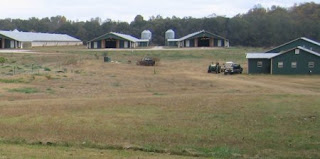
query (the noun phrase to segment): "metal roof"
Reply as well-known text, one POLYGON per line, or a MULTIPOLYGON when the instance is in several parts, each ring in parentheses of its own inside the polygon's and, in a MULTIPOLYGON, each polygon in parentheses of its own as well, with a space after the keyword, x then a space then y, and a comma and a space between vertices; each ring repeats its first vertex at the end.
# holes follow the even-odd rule
POLYGON ((198 32, 192 33, 181 38, 178 40, 182 41, 192 37, 205 31, 203 30, 204 31, 200 31, 198 32))
POLYGON ((133 42, 137 42, 140 40, 130 35, 123 34, 114 32, 110 32, 113 34, 120 37, 128 40, 133 42))
POLYGON ((317 45, 320 46, 320 43, 307 38, 303 37, 300 39, 302 39, 309 42, 317 45))
POLYGON ((318 53, 314 51, 310 50, 300 46, 297 47, 286 51, 284 51, 280 53, 247 53, 247 54, 246 58, 249 59, 271 59, 282 54, 284 54, 288 52, 293 50, 298 49, 302 50, 315 55, 318 56, 320 56, 320 53, 318 53))
POLYGON ((150 40, 146 39, 137 39, 139 40, 135 42, 150 42, 150 40))
POLYGON ((19 41, 24 42, 34 42, 47 41, 47 42, 51 41, 56 42, 60 41, 67 42, 81 42, 81 40, 75 38, 65 34, 60 34, 42 33, 25 32, 13 31, 0 31, 0 35, 2 35, 8 38, 19 41))
POLYGON ((280 55, 280 53, 247 53, 247 54, 246 58, 249 59, 270 59, 278 55, 280 55))
POLYGON ((107 33, 96 38, 93 38, 95 39, 88 41, 91 42, 99 39, 103 39, 106 35, 110 35, 110 34, 114 35, 123 39, 125 39, 132 42, 148 42, 149 40, 142 39, 138 39, 130 35, 113 32, 109 32, 111 33, 107 33))
MULTIPOLYGON (((320 53, 313 51, 303 47, 299 46, 296 48, 303 50, 309 53, 316 55, 316 56, 320 56, 320 53)), ((297 49, 295 48, 293 49, 292 50, 297 49)), ((291 51, 291 50, 290 50, 290 51, 291 51)))
POLYGON ((169 42, 173 42, 182 41, 180 39, 168 39, 169 42))
POLYGON ((193 33, 192 33, 183 37, 179 39, 176 40, 181 41, 182 41, 190 38, 199 34, 203 33, 207 33, 220 38, 225 39, 227 38, 225 38, 220 36, 206 31, 204 30, 200 31, 197 32, 193 33))
MULTIPOLYGON (((288 53, 288 52, 293 50, 298 49, 302 50, 315 55, 318 56, 320 56, 320 53, 315 52, 313 51, 300 46, 297 47, 286 51, 284 51, 275 56, 274 57, 278 56, 282 54, 288 53)), ((265 53, 268 54, 270 53, 265 53)))
POLYGON ((320 46, 320 43, 312 40, 305 37, 301 37, 299 38, 298 38, 283 44, 272 49, 268 51, 267 52, 277 49, 281 47, 289 44, 298 40, 300 40, 300 39, 314 44, 320 46))

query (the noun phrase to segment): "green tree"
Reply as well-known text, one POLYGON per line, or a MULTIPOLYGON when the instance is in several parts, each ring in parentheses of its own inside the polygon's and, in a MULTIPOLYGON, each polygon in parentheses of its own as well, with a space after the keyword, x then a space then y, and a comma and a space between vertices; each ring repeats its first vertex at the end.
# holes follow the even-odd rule
POLYGON ((16 19, 0 19, 0 30, 12 30, 41 32, 60 33, 68 34, 79 38, 85 42, 109 32, 118 32, 132 35, 138 38, 143 30, 150 30, 153 34, 152 43, 156 45, 164 45, 164 38, 165 32, 169 29, 173 29, 176 33, 176 39, 197 31, 204 30, 226 37, 230 40, 231 45, 236 45, 260 47, 266 47, 278 45, 293 39, 300 37, 307 37, 319 41, 320 39, 320 13, 320 4, 311 2, 297 5, 287 8, 276 6, 269 8, 264 8, 260 5, 256 5, 246 13, 237 15, 229 18, 221 16, 212 16, 201 18, 186 17, 180 18, 175 16, 171 17, 162 17, 161 15, 153 16, 146 20, 142 15, 137 15, 131 23, 116 21, 109 19, 102 21, 100 17, 93 18, 85 22, 71 21, 65 17, 60 15, 41 19, 33 17, 26 20, 16 19))

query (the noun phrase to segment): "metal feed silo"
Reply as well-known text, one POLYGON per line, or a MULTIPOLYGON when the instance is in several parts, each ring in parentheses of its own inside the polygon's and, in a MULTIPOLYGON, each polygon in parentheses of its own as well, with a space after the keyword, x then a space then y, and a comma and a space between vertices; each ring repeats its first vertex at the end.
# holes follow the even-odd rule
POLYGON ((152 34, 150 30, 144 30, 141 34, 141 39, 144 39, 151 40, 152 36, 152 34))
POLYGON ((165 39, 175 39, 175 32, 171 29, 167 31, 166 31, 165 35, 165 39))

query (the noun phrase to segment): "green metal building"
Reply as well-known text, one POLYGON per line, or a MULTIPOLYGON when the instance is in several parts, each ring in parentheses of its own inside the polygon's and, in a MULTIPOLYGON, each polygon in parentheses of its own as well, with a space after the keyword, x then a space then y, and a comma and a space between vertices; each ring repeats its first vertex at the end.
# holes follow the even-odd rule
POLYGON ((229 40, 221 36, 202 30, 203 31, 196 32, 183 37, 179 39, 165 39, 167 40, 166 43, 167 46, 172 46, 181 48, 186 47, 229 47, 229 40))
POLYGON ((129 35, 119 33, 111 32, 110 32, 94 39, 88 42, 88 45, 87 45, 89 49, 96 49, 115 48, 121 48, 126 49, 140 47, 145 47, 149 46, 149 44, 150 40, 146 39, 138 39, 129 35))
POLYGON ((266 74, 285 75, 302 74, 300 75, 307 74, 320 74, 320 53, 310 50, 300 46, 280 53, 247 53, 248 65, 248 74, 266 74))
POLYGON ((248 65, 248 74, 281 74, 285 75, 300 74, 320 74, 320 43, 303 37, 291 41, 270 50, 264 53, 247 53, 248 65))

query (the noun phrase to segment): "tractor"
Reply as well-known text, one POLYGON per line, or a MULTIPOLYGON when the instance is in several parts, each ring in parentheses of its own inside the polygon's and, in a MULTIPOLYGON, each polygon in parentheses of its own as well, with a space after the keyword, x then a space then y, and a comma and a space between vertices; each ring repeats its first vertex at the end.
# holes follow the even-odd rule
POLYGON ((208 68, 208 73, 214 73, 218 74, 221 73, 221 67, 218 62, 214 64, 212 61, 212 65, 211 63, 208 68))

